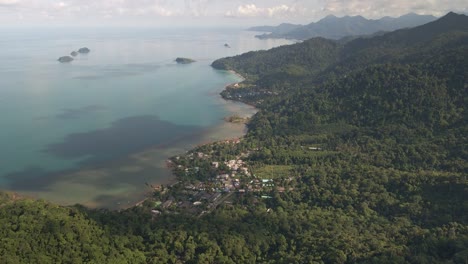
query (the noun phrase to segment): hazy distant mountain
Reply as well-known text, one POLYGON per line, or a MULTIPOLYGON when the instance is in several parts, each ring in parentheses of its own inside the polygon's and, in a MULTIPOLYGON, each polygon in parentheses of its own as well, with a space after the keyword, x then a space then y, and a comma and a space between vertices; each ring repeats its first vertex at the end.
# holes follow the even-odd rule
POLYGON ((431 15, 419 15, 411 13, 397 18, 385 17, 377 20, 367 19, 361 16, 352 16, 338 17, 330 15, 317 22, 306 25, 282 24, 276 27, 266 26, 249 28, 249 30, 256 31, 264 31, 272 33, 256 36, 259 38, 282 38, 303 40, 315 37, 322 37, 332 39, 338 39, 349 36, 364 35, 372 34, 380 31, 391 31, 403 28, 415 27, 438 19, 431 15))
POLYGON ((269 32, 273 32, 277 34, 283 34, 300 28, 304 26, 303 25, 299 25, 287 23, 283 23, 278 26, 260 26, 249 28, 250 31, 269 32))

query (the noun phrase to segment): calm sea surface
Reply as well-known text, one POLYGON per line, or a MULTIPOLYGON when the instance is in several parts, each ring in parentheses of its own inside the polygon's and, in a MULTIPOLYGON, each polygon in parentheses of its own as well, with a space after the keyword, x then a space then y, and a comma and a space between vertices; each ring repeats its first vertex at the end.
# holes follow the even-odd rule
POLYGON ((173 179, 163 163, 167 158, 203 142, 243 135, 244 126, 223 123, 223 117, 235 113, 245 115, 253 114, 255 110, 247 106, 222 100, 218 94, 229 83, 239 81, 238 77, 230 73, 212 69, 209 65, 217 58, 240 54, 248 51, 266 49, 290 43, 286 40, 261 40, 254 38, 254 33, 233 29, 74 29, 0 29, 0 160, 0 188, 65 204, 81 203, 93 207, 124 207, 140 199, 149 189, 144 183, 165 183, 173 179), (65 64, 57 63, 57 58, 85 46, 92 50, 89 54, 77 56, 73 62, 65 64), (187 65, 178 65, 173 61, 177 57, 190 57, 198 62, 187 65), (223 47, 227 42, 232 48, 223 47))

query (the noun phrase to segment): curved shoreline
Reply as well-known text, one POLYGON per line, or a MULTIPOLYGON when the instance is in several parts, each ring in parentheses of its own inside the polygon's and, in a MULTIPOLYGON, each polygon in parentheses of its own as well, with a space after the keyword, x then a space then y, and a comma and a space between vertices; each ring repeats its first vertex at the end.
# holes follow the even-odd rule
MULTIPOLYGON (((227 140, 241 138, 246 135, 247 131, 246 125, 227 122, 220 119, 219 123, 208 127, 186 137, 181 137, 171 141, 160 144, 147 146, 146 148, 117 159, 87 166, 77 169, 73 169, 56 172, 49 176, 55 179, 61 179, 52 181, 47 190, 25 190, 21 191, 11 190, 24 197, 41 198, 65 206, 76 204, 81 204, 89 208, 103 208, 111 210, 120 210, 130 208, 142 203, 154 193, 150 185, 171 184, 178 180, 170 169, 166 167, 166 162, 169 158, 186 152, 199 146, 227 140), (105 190, 100 190, 98 186, 102 177, 115 178, 105 190), (141 182, 136 184, 125 181, 118 181, 122 176, 131 179, 141 178, 141 182), (90 194, 84 197, 82 193, 90 194), (101 199, 94 199, 101 196, 101 199)), ((219 107, 226 110, 228 116, 233 113, 251 117, 256 113, 258 109, 236 100, 226 100, 219 94, 229 86, 238 82, 229 83, 228 79, 224 84, 217 87, 216 95, 212 94, 208 100, 219 100, 219 107)), ((241 78, 240 74, 230 71, 229 73, 241 78)))
MULTIPOLYGON (((227 125, 236 126, 244 126, 244 132, 237 137, 231 137, 214 140, 210 140, 204 141, 200 143, 189 149, 189 151, 197 147, 224 141, 233 140, 240 140, 249 132, 245 123, 234 123, 226 121, 223 117, 223 123, 219 126, 229 126, 227 125)), ((228 72, 242 79, 241 81, 230 83, 224 86, 223 90, 218 93, 218 98, 228 103, 240 103, 243 105, 251 107, 255 109, 255 113, 253 113, 246 117, 250 118, 255 115, 258 110, 255 106, 238 100, 234 100, 226 99, 220 94, 227 89, 227 88, 240 83, 246 80, 242 75, 238 73, 233 70, 228 70, 228 72)), ((166 163, 166 169, 170 170, 170 172, 173 178, 169 182, 178 182, 177 176, 173 172, 171 167, 166 163)), ((140 206, 151 197, 146 197, 131 206, 127 207, 128 208, 140 206)), ((220 128, 218 127, 213 129, 216 130, 220 128)), ((232 114, 237 114, 235 113, 231 111, 232 114)), ((168 160, 172 157, 167 157, 168 160)), ((161 184, 155 184, 156 186, 161 184)))
POLYGON ((223 91, 229 86, 231 85, 238 84, 246 80, 246 78, 239 73, 233 70, 226 70, 232 74, 233 74, 237 76, 242 79, 240 82, 230 83, 232 84, 227 85, 223 91))

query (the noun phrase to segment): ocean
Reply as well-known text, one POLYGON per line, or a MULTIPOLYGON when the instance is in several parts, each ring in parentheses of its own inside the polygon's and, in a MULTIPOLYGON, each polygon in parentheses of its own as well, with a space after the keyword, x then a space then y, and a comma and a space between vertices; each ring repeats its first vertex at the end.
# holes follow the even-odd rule
POLYGON ((252 115, 256 110, 246 105, 222 100, 219 94, 227 84, 240 81, 239 77, 229 72, 215 70, 210 67, 211 62, 218 58, 235 55, 254 50, 262 50, 292 43, 287 40, 261 40, 254 38, 255 33, 232 28, 161 29, 151 28, 57 28, 14 29, 2 28, 0 43, 0 188, 28 196, 45 199, 64 205, 79 203, 91 207, 120 208, 128 206, 143 198, 150 190, 147 184, 165 184, 175 180, 164 164, 168 157, 181 153, 201 143, 241 136, 245 131, 244 125, 224 123, 223 118, 233 114, 252 115), (72 63, 59 63, 56 59, 82 47, 88 47, 92 52, 78 55, 72 63), (180 65, 173 60, 178 57, 194 58, 195 63, 180 65))

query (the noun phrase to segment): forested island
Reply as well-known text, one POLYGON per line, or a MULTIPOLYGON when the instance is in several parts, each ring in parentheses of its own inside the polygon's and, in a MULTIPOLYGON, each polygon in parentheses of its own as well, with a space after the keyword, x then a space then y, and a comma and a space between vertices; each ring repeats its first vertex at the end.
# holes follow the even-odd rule
POLYGON ((80 54, 88 54, 90 51, 90 49, 86 47, 85 47, 78 49, 78 53, 77 51, 72 51, 70 54, 70 56, 63 56, 59 57, 57 61, 58 61, 61 63, 68 63, 73 61, 75 59, 73 58, 77 56, 80 54))
POLYGON ((86 47, 83 47, 79 49, 78 52, 78 53, 85 54, 89 53, 91 50, 90 49, 86 47))
POLYGON ((69 56, 63 56, 61 57, 57 60, 61 63, 66 63, 70 62, 74 60, 73 57, 69 56))
POLYGON ((64 207, 7 194, 0 195, 0 263, 79 263, 84 262, 107 263, 468 263, 468 119, 467 115, 468 81, 468 16, 450 13, 436 21, 411 29, 405 29, 370 38, 361 38, 344 42, 315 38, 303 42, 266 51, 257 51, 215 61, 212 67, 239 72, 246 79, 237 86, 228 88, 221 94, 226 99, 242 101, 256 106, 260 110, 248 123, 249 132, 244 138, 203 145, 168 161, 179 181, 171 186, 154 186, 154 195, 140 205, 122 211, 92 210, 79 206, 64 207))
POLYGON ((175 61, 180 64, 189 64, 195 62, 195 60, 189 58, 178 57, 175 61))

